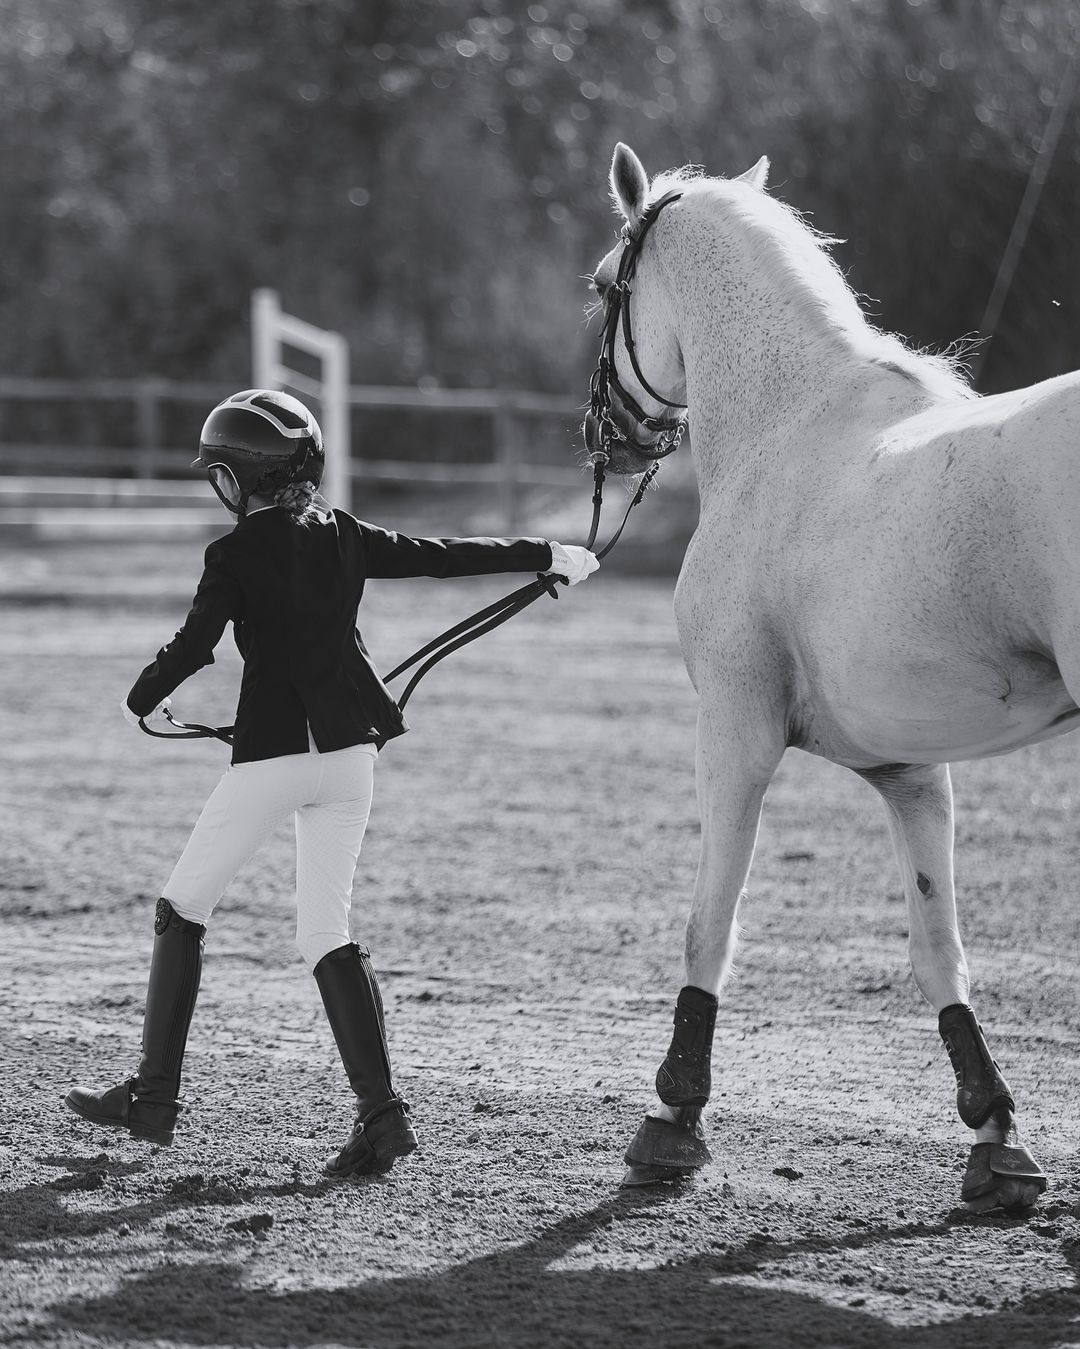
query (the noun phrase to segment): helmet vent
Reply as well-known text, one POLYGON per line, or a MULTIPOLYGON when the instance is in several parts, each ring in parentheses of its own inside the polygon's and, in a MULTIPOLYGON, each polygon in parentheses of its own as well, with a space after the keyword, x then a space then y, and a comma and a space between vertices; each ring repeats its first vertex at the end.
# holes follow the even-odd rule
POLYGON ((298 415, 280 401, 269 397, 256 395, 249 400, 251 406, 259 408, 269 413, 285 426, 291 429, 307 429, 309 425, 309 420, 298 415))

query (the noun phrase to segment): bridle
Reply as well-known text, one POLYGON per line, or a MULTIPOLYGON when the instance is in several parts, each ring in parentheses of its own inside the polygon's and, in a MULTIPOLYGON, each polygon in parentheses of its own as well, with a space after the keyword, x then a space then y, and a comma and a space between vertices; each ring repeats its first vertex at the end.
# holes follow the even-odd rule
MULTIPOLYGON (((640 503, 662 460, 678 448, 687 424, 686 405, 674 402, 657 393, 641 371, 634 343, 630 313, 631 284, 644 241, 660 212, 683 195, 672 191, 648 206, 635 230, 625 223, 621 236, 625 244, 616 279, 605 297, 605 315, 599 360, 590 382, 590 409, 582 428, 594 475, 591 527, 585 547, 593 551, 599 530, 606 465, 611 457, 611 442, 628 440, 609 414, 616 403, 648 431, 661 433, 650 453, 655 461, 642 476, 616 531, 596 555, 601 560, 615 547, 634 508, 640 503), (623 340, 637 381, 649 396, 669 408, 684 410, 679 418, 649 418, 618 378, 615 362, 615 343, 621 319, 623 340)), ((383 678, 387 683, 419 663, 418 668, 396 703, 403 710, 420 679, 443 658, 504 623, 545 594, 558 599, 557 577, 539 573, 537 578, 438 635, 383 678)), ((177 739, 216 738, 232 745, 234 726, 216 727, 177 721, 166 708, 163 713, 175 730, 155 731, 140 718, 140 728, 155 738, 177 739)))
POLYGON ((627 221, 621 234, 624 244, 615 281, 604 293, 605 312, 598 363, 590 382, 590 408, 583 425, 586 447, 594 464, 599 456, 605 463, 610 460, 612 442, 629 440, 611 415, 613 406, 625 411, 645 430, 659 434, 659 440, 647 452, 657 461, 674 452, 681 442, 687 423, 686 405, 670 400, 653 388, 641 369, 634 340, 631 317, 632 282, 645 239, 661 212, 669 205, 681 198, 682 193, 674 191, 660 198, 646 209, 635 230, 627 221), (681 410, 681 416, 668 418, 648 416, 618 378, 614 345, 621 325, 623 342, 636 380, 649 396, 666 407, 681 410))

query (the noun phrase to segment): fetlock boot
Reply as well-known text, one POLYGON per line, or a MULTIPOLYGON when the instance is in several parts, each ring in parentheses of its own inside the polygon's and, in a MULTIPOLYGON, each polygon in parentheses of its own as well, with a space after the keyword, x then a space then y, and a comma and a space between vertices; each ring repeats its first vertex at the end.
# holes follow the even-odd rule
POLYGON ((708 1102, 711 1092, 710 1060, 718 1005, 717 997, 697 987, 687 985, 680 991, 676 1004, 673 1036, 668 1053, 657 1074, 656 1090, 661 1101, 672 1107, 702 1107, 708 1102))
POLYGON ((96 1124, 125 1129, 134 1136, 166 1146, 172 1144, 178 1111, 181 1068, 200 981, 205 926, 181 918, 166 899, 160 899, 155 916, 155 935, 144 1017, 141 1058, 136 1075, 100 1093, 76 1086, 66 1097, 65 1104, 82 1117, 96 1124))
POLYGON ((389 1172, 395 1160, 416 1150, 417 1139, 409 1118, 409 1105, 396 1094, 392 1084, 381 991, 366 948, 350 943, 326 954, 312 971, 353 1092, 358 1099, 357 1116, 351 1135, 337 1157, 327 1162, 324 1174, 335 1178, 389 1172))

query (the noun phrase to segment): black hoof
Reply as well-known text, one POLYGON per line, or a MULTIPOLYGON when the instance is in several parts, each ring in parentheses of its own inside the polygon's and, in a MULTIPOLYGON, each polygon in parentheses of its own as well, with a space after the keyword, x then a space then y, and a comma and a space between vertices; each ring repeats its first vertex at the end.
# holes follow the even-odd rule
POLYGON ((693 1123, 675 1123, 649 1115, 645 1117, 623 1158, 631 1170, 624 1179, 623 1185, 641 1185, 679 1178, 702 1168, 712 1160, 698 1114, 694 1112, 693 1123))
POLYGON ((665 1166, 642 1166, 634 1165, 628 1167, 620 1183, 620 1188, 628 1189, 660 1185, 675 1185, 688 1180, 695 1174, 693 1170, 682 1169, 665 1166))
POLYGON ((1034 1206, 1040 1195, 1047 1189, 1048 1179, 1025 1146, 985 1142, 974 1144, 970 1152, 962 1186, 961 1198, 974 1212, 985 1212, 999 1207, 1007 1212, 1021 1212, 1034 1206))

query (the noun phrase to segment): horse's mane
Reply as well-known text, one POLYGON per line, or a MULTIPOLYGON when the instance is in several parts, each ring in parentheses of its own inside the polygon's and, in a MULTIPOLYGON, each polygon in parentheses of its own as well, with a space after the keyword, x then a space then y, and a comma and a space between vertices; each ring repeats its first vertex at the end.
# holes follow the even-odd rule
POLYGON ((777 258, 795 284, 792 293, 859 357, 900 374, 924 387, 934 397, 974 397, 963 364, 966 351, 960 343, 948 354, 937 354, 908 347, 899 337, 874 327, 828 249, 840 241, 816 229, 794 208, 745 182, 709 177, 690 167, 662 172, 650 183, 649 202, 674 189, 686 195, 710 197, 750 227, 752 241, 763 257, 777 258))

